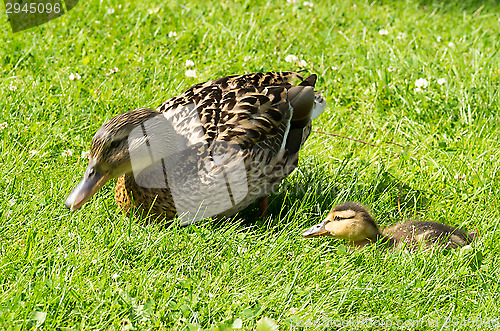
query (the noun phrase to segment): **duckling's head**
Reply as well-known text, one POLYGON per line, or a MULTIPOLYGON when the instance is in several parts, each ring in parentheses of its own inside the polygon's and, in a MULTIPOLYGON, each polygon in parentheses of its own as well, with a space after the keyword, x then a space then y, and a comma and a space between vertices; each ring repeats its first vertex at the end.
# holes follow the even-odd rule
POLYGON ((348 202, 335 206, 328 215, 324 221, 310 228, 301 235, 306 238, 328 235, 341 239, 345 239, 355 244, 360 244, 369 241, 373 242, 377 240, 380 232, 375 222, 369 212, 363 206, 351 202, 348 202))
MULTIPOLYGON (((79 208, 95 194, 109 179, 121 176, 123 174, 132 172, 132 166, 131 155, 139 155, 138 159, 144 154, 145 146, 149 143, 145 133, 143 133, 145 123, 149 120, 161 115, 157 111, 149 109, 137 109, 116 116, 107 122, 103 124, 93 137, 88 166, 86 170, 83 178, 67 198, 65 205, 73 211, 79 208)), ((147 162, 143 162, 145 168, 147 162)), ((133 162, 137 164, 142 162, 133 162)))

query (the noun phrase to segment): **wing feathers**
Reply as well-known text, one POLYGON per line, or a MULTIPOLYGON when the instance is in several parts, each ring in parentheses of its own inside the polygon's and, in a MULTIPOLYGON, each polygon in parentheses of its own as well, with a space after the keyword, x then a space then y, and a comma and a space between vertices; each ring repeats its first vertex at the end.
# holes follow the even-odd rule
POLYGON ((317 75, 310 75, 305 79, 299 74, 295 72, 272 72, 268 73, 257 73, 226 77, 193 86, 177 97, 168 100, 157 109, 162 112, 173 111, 178 107, 193 103, 199 115, 208 142, 216 140, 237 142, 242 148, 249 148, 256 144, 264 145, 275 150, 279 149, 288 133, 288 129, 292 115, 292 110, 296 107, 300 110, 297 114, 310 114, 305 108, 310 108, 308 96, 317 79, 317 75), (298 87, 289 83, 295 80, 303 81, 298 87), (294 100, 290 103, 289 90, 293 92, 294 100))

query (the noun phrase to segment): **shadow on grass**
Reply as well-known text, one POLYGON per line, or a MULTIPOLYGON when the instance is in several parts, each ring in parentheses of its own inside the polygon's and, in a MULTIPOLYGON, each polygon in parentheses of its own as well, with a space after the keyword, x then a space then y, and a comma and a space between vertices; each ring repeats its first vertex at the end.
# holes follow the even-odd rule
MULTIPOLYGON (((385 218, 402 217, 426 209, 428 204, 426 193, 412 187, 401 179, 384 170, 374 173, 370 183, 360 179, 362 173, 366 171, 368 164, 355 166, 350 164, 349 157, 340 163, 336 170, 332 171, 318 163, 299 168, 287 179, 282 184, 279 190, 270 196, 270 205, 268 211, 269 216, 267 220, 262 219, 256 202, 238 214, 233 221, 240 221, 242 226, 252 226, 269 229, 278 228, 284 224, 297 221, 297 218, 303 218, 306 222, 313 214, 315 218, 325 214, 336 204, 348 201, 352 201, 367 205, 371 209, 382 201, 385 212, 376 216, 385 218)), ((213 225, 219 223, 214 221, 213 225)))
MULTIPOLYGON (((404 218, 427 208, 428 200, 425 192, 414 188, 384 169, 374 172, 369 168, 369 164, 365 162, 354 164, 349 155, 337 165, 333 170, 321 162, 313 161, 298 168, 281 184, 277 192, 269 196, 269 204, 267 220, 262 218, 256 201, 248 207, 231 218, 211 219, 202 220, 193 225, 198 227, 202 225, 210 229, 219 229, 229 226, 236 226, 240 228, 251 228, 257 231, 279 230, 284 224, 297 223, 310 223, 309 219, 314 218, 313 222, 317 221, 318 216, 323 216, 336 204, 348 201, 358 202, 375 211, 376 217, 389 218, 404 218), (384 210, 378 214, 377 209, 384 210), (365 178, 372 178, 368 182, 365 178)), ((155 223, 162 231, 173 225, 176 226, 176 222, 151 221, 136 214, 132 217, 143 225, 155 223)))

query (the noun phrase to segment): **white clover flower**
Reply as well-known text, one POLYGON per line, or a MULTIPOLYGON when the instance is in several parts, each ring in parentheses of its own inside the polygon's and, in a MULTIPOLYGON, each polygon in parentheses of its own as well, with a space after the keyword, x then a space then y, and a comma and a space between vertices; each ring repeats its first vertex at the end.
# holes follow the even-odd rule
POLYGON ((290 4, 288 5, 293 4, 294 4, 298 2, 298 0, 287 0, 287 4, 290 4))
POLYGON ((453 46, 454 48, 454 43, 453 42, 449 42, 448 45, 448 47, 452 48, 453 46))
POLYGON ((112 15, 110 14, 114 14, 115 11, 114 8, 110 8, 109 10, 108 8, 107 14, 112 15))
POLYGON ((414 90, 415 93, 419 93, 422 92, 422 89, 418 87, 417 86, 414 90))
POLYGON ((10 84, 9 89, 11 92, 15 92, 17 90, 17 86, 11 85, 10 84))
POLYGON ((29 151, 30 158, 31 157, 33 157, 39 154, 39 151, 35 150, 33 150, 29 151))
POLYGON ((312 8, 314 4, 313 3, 308 1, 304 1, 303 4, 305 6, 311 7, 312 8))
POLYGON ((97 20, 96 19, 95 24, 100 24, 101 22, 97 20))
POLYGON ((234 329, 241 329, 243 324, 242 320, 239 318, 238 318, 234 320, 232 327, 234 329))
POLYGON ((402 32, 399 32, 398 36, 396 37, 398 40, 402 40, 406 38, 406 34, 402 32))
POLYGON ((437 36, 436 39, 437 42, 441 42, 442 38, 441 36, 437 36))
POLYGON ((89 159, 90 155, 90 151, 82 151, 81 156, 81 158, 88 159, 89 159))
POLYGON ((176 35, 178 34, 174 31, 170 31, 168 34, 169 39, 170 38, 178 36, 176 35))
POLYGON ((66 157, 72 156, 73 155, 73 151, 71 150, 64 150, 61 154, 61 156, 66 157))
POLYGON ((4 123, 0 123, 0 129, 2 129, 2 130, 7 128, 8 126, 7 122, 2 122, 4 123))
POLYGON ((298 61, 298 57, 294 55, 290 54, 291 55, 287 55, 285 58, 285 61, 290 63, 292 62, 296 62, 298 61))
POLYGON ((192 60, 186 60, 185 65, 187 67, 194 67, 195 64, 194 63, 192 60))
POLYGON ((419 88, 427 88, 429 84, 429 82, 424 78, 420 78, 415 81, 415 86, 419 88))
POLYGON ((298 63, 298 64, 300 67, 304 67, 308 66, 308 63, 304 60, 300 60, 298 63))
POLYGON ((437 78, 437 82, 439 85, 443 85, 447 83, 446 79, 444 78, 439 78, 438 80, 437 78))
POLYGON ((335 71, 339 70, 339 67, 336 65, 332 66, 331 69, 335 71))
POLYGON ((159 8, 153 8, 155 9, 150 9, 148 10, 148 14, 154 14, 159 12, 159 8))
POLYGON ((378 33, 379 33, 379 35, 385 36, 389 34, 389 31, 386 29, 380 29, 378 33))
POLYGON ((390 66, 387 68, 388 72, 394 72, 395 70, 395 68, 391 66, 390 66))
POLYGON ((292 315, 297 313, 298 311, 298 309, 293 307, 289 309, 289 313, 292 314, 292 315))
POLYGON ((120 70, 116 67, 112 67, 114 68, 109 69, 108 73, 106 75, 108 76, 118 72, 120 70))
POLYGON ((9 200, 8 204, 9 204, 10 207, 14 207, 12 206, 16 205, 16 201, 17 203, 16 199, 12 198, 14 199, 9 200))
POLYGON ((457 175, 459 174, 455 175, 454 179, 458 181, 462 181, 466 179, 466 175, 465 174, 459 175, 457 175))
POLYGON ((81 76, 77 73, 71 73, 69 76, 69 80, 73 81, 76 80, 80 80, 81 78, 81 76))
POLYGON ((194 70, 186 70, 185 72, 185 76, 194 78, 197 77, 196 71, 194 70))
POLYGON ((120 276, 119 275, 118 273, 114 273, 111 277, 112 279, 116 279, 120 276))

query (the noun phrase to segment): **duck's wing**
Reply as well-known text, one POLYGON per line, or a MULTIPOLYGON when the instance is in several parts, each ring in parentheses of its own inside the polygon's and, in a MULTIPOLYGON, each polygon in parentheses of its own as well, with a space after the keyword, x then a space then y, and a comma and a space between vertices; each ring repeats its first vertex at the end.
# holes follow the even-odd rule
POLYGON ((209 144, 213 141, 224 141, 236 143, 243 148, 249 148, 258 143, 276 152, 286 144, 298 150, 295 145, 302 143, 304 139, 302 135, 303 129, 311 120, 310 108, 317 102, 313 89, 316 79, 316 75, 312 75, 305 79, 299 74, 294 72, 268 73, 257 73, 225 77, 212 81, 195 85, 180 95, 168 100, 160 106, 158 110, 165 113, 172 113, 172 117, 179 122, 176 126, 181 130, 190 130, 191 126, 181 123, 186 116, 179 116, 175 119, 175 110, 189 104, 197 115, 204 132, 204 138, 209 144), (290 84, 295 79, 303 82, 297 86, 290 84), (285 142, 291 128, 293 135, 285 142), (293 129, 300 129, 300 134, 296 138, 297 134, 293 129))
POLYGON ((290 120, 290 110, 287 101, 287 88, 283 86, 258 88, 251 86, 232 90, 225 93, 220 105, 220 117, 217 124, 217 140, 236 143, 242 148, 249 148, 255 144, 266 141, 270 137, 276 137, 276 144, 281 144, 285 136, 286 125, 281 125, 290 120))
POLYGON ((288 85, 293 80, 307 81, 297 72, 269 72, 265 73, 255 73, 240 75, 229 76, 206 82, 197 84, 191 87, 181 94, 166 101, 159 106, 157 110, 166 111, 191 102, 198 104, 208 98, 222 98, 216 92, 225 93, 231 90, 235 90, 247 87, 263 87, 288 85))

